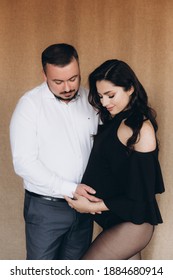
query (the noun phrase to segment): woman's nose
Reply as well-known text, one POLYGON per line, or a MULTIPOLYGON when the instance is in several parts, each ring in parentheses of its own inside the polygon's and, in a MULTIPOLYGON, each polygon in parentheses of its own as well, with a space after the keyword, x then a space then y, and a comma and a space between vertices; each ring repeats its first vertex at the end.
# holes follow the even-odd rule
POLYGON ((102 98, 101 101, 103 107, 106 107, 109 103, 110 101, 109 100, 106 96, 102 98))

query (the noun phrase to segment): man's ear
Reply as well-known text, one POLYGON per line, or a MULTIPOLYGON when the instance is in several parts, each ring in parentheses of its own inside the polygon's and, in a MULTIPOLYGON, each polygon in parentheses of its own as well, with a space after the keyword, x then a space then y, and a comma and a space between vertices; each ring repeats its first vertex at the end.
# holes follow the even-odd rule
POLYGON ((43 68, 42 72, 44 80, 45 81, 47 81, 47 77, 43 68))

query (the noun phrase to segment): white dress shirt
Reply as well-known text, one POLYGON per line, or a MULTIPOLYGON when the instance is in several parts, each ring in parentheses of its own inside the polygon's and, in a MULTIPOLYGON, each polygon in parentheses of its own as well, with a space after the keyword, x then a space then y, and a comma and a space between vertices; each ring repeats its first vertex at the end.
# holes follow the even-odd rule
POLYGON ((93 142, 93 135, 97 133, 98 119, 97 113, 88 102, 88 92, 84 88, 80 87, 77 97, 68 103, 58 100, 50 91, 46 82, 28 92, 20 98, 12 117, 10 125, 10 137, 14 168, 16 173, 24 179, 24 188, 31 192, 54 197, 62 197, 65 195, 72 197, 76 187, 80 182, 86 167, 92 146, 93 142))

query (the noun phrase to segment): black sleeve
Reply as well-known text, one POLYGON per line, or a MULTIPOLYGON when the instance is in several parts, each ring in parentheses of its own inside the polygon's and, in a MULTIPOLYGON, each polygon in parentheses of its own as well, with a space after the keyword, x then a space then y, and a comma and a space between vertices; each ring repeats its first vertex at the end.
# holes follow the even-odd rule
MULTIPOLYGON (((132 221, 135 223, 139 223, 148 222, 152 224, 156 224, 162 221, 159 209, 156 201, 155 194, 164 192, 164 185, 159 162, 158 157, 157 151, 153 152, 143 153, 134 151, 128 158, 127 170, 127 174, 124 174, 125 178, 122 179, 126 185, 122 188, 124 189, 123 194, 103 200, 108 208, 117 215, 126 220, 132 221)), ((114 178, 115 182, 116 185, 116 178, 114 178)))

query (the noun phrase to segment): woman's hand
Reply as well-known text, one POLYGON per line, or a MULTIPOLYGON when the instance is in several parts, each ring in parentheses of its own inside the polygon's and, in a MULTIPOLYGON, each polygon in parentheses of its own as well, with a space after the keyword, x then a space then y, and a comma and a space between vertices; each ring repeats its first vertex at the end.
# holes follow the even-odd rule
POLYGON ((100 199, 95 196, 96 192, 93 188, 85 184, 79 184, 76 189, 75 192, 75 193, 79 194, 79 195, 84 197, 93 202, 97 202, 102 200, 100 199))
POLYGON ((75 199, 72 199, 68 197, 65 196, 65 198, 71 208, 73 208, 77 211, 81 213, 89 213, 93 210, 91 209, 92 207, 91 203, 86 197, 76 194, 78 193, 75 193, 74 198, 75 199))
POLYGON ((108 209, 105 205, 103 201, 99 199, 99 201, 97 202, 93 202, 89 200, 85 197, 77 194, 76 192, 74 195, 74 199, 72 199, 66 196, 64 197, 68 203, 70 207, 75 209, 77 211, 81 213, 100 214, 104 211, 108 210, 108 209))

